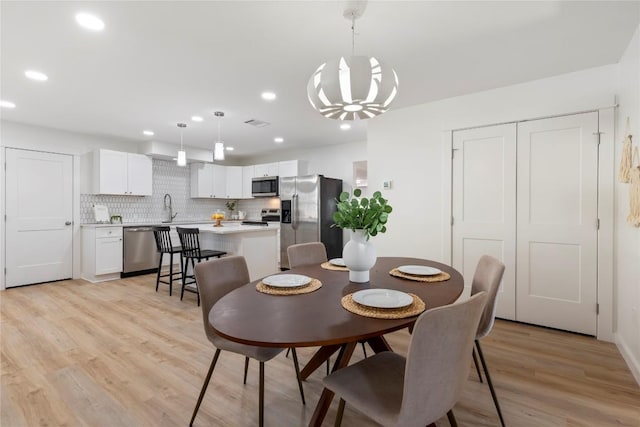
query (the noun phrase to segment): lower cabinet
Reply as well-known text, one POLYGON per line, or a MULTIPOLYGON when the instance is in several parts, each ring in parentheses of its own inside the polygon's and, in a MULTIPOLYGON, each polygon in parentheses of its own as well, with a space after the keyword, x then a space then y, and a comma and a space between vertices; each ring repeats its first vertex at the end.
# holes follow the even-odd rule
POLYGON ((82 268, 81 277, 91 282, 97 282, 114 279, 119 277, 123 267, 123 227, 84 227, 82 234, 82 268))

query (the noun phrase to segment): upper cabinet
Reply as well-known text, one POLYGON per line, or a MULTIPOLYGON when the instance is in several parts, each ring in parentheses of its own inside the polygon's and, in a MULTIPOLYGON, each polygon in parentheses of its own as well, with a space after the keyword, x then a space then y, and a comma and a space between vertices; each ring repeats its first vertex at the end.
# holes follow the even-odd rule
POLYGON ((238 199, 243 198, 243 166, 226 166, 226 194, 227 198, 234 199, 238 199))
POLYGON ((253 198, 252 193, 252 179, 254 176, 254 165, 248 166, 242 166, 242 198, 248 199, 249 198, 253 198))
POLYGON ((289 177, 305 175, 307 174, 306 162, 298 160, 292 160, 288 161, 279 162, 278 164, 279 174, 278 172, 279 177, 289 177))
POLYGON ((190 163, 190 176, 191 174, 190 186, 191 198, 213 198, 213 184, 214 180, 213 175, 214 165, 207 163, 190 163))
POLYGON ((101 149, 92 152, 93 160, 93 193, 100 194, 149 196, 152 195, 152 161, 148 156, 138 154, 101 149))
POLYGON ((270 163, 264 164, 254 165, 254 177, 277 176, 279 175, 279 163, 270 163))

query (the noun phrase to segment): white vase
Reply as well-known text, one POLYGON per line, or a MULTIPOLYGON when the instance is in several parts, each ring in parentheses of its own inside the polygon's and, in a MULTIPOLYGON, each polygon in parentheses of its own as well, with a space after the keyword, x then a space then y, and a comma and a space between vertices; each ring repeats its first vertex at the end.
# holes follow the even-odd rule
POLYGON ((351 232, 351 238, 343 248, 343 260, 346 266, 349 270, 349 279, 353 282, 363 283, 369 281, 369 270, 375 265, 377 257, 375 248, 371 241, 367 240, 363 230, 356 230, 351 232))

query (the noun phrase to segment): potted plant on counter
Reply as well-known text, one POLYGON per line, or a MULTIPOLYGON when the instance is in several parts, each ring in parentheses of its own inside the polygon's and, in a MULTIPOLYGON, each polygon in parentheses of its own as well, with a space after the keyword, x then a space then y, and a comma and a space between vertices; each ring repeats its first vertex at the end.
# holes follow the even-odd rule
POLYGON ((234 217, 234 211, 236 207, 237 201, 235 200, 230 200, 225 203, 226 206, 229 211, 229 215, 230 219, 237 219, 237 217, 234 217))
POLYGON ((353 282, 369 282, 369 271, 376 262, 376 249, 370 241, 370 237, 386 232, 386 225, 389 215, 392 211, 392 207, 379 191, 374 192, 371 198, 361 197, 362 191, 356 187, 351 195, 347 192, 342 192, 337 203, 337 210, 333 216, 334 222, 333 226, 351 230, 351 239, 345 246, 343 250, 343 260, 349 271, 349 279, 353 282))

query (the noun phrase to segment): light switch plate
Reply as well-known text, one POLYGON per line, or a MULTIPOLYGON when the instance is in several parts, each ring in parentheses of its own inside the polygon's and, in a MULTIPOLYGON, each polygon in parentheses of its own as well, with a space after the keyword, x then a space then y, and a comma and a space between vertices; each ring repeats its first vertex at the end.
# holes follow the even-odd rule
POLYGON ((390 190, 392 187, 392 180, 385 180, 387 181, 383 181, 383 189, 388 190, 390 190))

